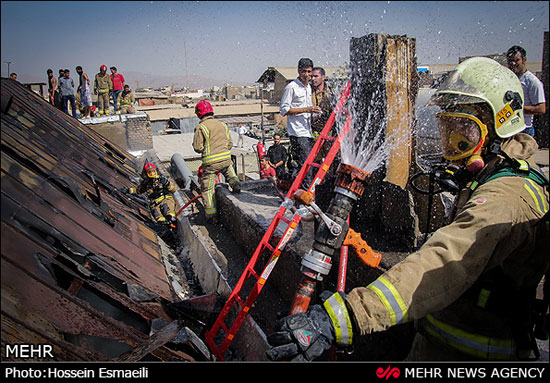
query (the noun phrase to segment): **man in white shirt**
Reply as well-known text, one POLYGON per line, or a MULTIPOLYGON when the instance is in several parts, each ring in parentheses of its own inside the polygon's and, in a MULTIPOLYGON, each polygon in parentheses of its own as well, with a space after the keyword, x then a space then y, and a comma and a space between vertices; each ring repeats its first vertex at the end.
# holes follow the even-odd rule
POLYGON ((247 130, 246 126, 242 125, 240 125, 237 130, 238 136, 238 138, 237 145, 238 147, 240 142, 240 147, 243 148, 244 138, 245 133, 246 135, 247 130))
MULTIPOLYGON (((298 78, 291 82, 285 87, 282 99, 280 105, 280 113, 283 117, 287 115, 287 130, 290 140, 290 153, 291 157, 297 164, 295 171, 295 175, 299 172, 306 160, 313 146, 312 130, 311 128, 312 114, 321 112, 320 107, 312 105, 312 90, 310 85, 313 63, 311 59, 307 58, 301 58, 298 63, 298 78)), ((311 168, 306 175, 302 187, 307 188, 311 184, 312 176, 311 168)))
POLYGON ((533 115, 538 114, 544 114, 546 110, 545 107, 545 97, 543 84, 534 74, 526 69, 526 53, 525 49, 519 46, 512 46, 507 52, 507 67, 517 75, 521 83, 524 93, 524 117, 526 128, 522 133, 526 133, 534 137, 535 133, 533 125, 533 115))

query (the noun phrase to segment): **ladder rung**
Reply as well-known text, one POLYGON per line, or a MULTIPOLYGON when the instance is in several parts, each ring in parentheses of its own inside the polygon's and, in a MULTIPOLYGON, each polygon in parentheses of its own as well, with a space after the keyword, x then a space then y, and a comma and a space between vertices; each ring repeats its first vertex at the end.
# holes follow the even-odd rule
POLYGON ((274 251, 274 247, 266 241, 262 242, 262 245, 267 249, 272 252, 274 251))
POLYGON ((241 308, 244 307, 244 301, 240 298, 241 297, 237 295, 236 294, 234 298, 241 307, 241 308))
POLYGON ((257 281, 260 277, 254 269, 250 268, 248 270, 252 276, 256 278, 257 281))
POLYGON ((313 167, 320 168, 321 166, 321 164, 313 162, 310 162, 312 163, 307 164, 313 167))
POLYGON ((287 218, 282 216, 280 219, 281 220, 287 224, 291 224, 289 223, 292 221, 287 218))
POLYGON ((221 329, 227 334, 229 334, 230 329, 229 329, 225 323, 226 322, 221 321, 219 324, 221 329))

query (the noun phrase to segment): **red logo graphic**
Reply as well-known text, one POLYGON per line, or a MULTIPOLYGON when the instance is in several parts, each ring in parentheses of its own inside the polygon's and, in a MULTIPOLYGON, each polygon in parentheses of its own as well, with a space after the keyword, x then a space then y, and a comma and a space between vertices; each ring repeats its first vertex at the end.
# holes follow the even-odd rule
POLYGON ((394 378, 398 378, 400 376, 400 372, 399 368, 396 367, 392 368, 389 364, 388 366, 385 370, 381 367, 380 367, 376 370, 376 374, 378 378, 385 378, 387 381, 390 377, 394 378))

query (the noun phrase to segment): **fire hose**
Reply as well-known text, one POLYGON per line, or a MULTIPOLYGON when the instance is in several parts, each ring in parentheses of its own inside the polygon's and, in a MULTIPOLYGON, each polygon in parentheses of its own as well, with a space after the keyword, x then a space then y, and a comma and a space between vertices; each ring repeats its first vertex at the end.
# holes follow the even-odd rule
POLYGON ((194 197, 190 200, 176 213, 176 217, 189 205, 203 195, 201 194, 198 195, 194 197))
POLYGON ((361 197, 365 189, 366 181, 370 174, 358 168, 342 163, 337 170, 338 176, 334 190, 336 194, 332 199, 326 214, 315 204, 313 194, 300 189, 296 191, 294 197, 314 211, 321 218, 321 222, 315 234, 312 250, 303 257, 301 265, 302 278, 295 294, 290 314, 292 315, 307 311, 312 298, 315 292, 316 283, 329 274, 332 264, 332 256, 343 246, 350 246, 363 262, 367 265, 374 268, 378 267, 381 260, 381 255, 373 251, 371 247, 362 239, 360 234, 349 228, 348 219, 354 203, 361 197))

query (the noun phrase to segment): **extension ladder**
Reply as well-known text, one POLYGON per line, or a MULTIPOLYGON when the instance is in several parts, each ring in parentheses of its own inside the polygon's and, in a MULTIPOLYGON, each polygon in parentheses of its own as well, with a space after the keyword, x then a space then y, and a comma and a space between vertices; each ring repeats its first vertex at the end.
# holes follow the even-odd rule
POLYGON ((281 205, 259 244, 212 327, 206 334, 206 342, 210 350, 219 360, 223 360, 226 352, 275 266, 284 248, 291 238, 302 217, 296 210, 291 220, 284 216, 287 210, 291 208, 294 194, 300 187, 307 173, 312 166, 319 169, 308 189, 310 193, 314 194, 316 185, 320 184, 339 150, 341 142, 350 131, 351 115, 349 114, 342 129, 337 137, 328 135, 335 122, 337 116, 343 112, 343 108, 350 94, 350 82, 345 88, 335 108, 292 185, 288 191, 285 200, 281 205), (315 163, 314 160, 325 141, 332 141, 332 145, 322 164, 315 163), (269 243, 274 236, 274 232, 281 221, 288 225, 276 245, 269 243), (265 253, 270 255, 268 261, 260 275, 255 269, 260 258, 265 253), (241 297, 242 292, 246 295, 245 286, 249 287, 250 280, 253 286, 245 299, 241 297), (226 323, 230 314, 235 314, 235 308, 237 313, 231 325, 226 323), (221 344, 215 343, 221 339, 221 344))

